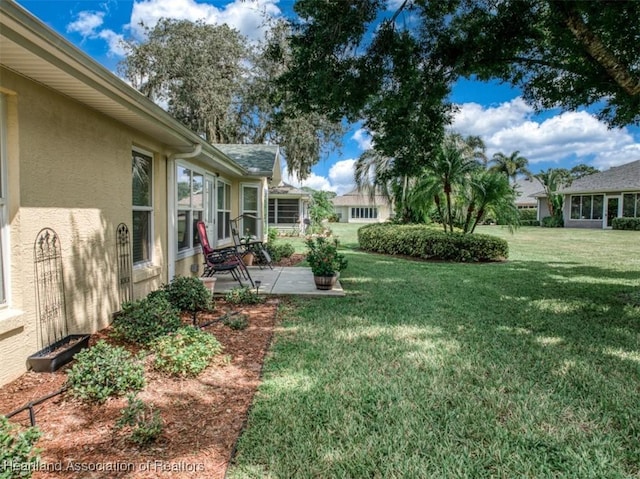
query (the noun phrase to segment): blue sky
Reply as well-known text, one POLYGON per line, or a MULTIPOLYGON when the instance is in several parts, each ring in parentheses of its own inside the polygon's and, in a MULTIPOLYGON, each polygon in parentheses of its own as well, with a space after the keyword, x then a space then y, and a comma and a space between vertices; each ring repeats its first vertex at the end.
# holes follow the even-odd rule
MULTIPOLYGON (((586 111, 571 112, 547 111, 537 114, 522 99, 518 90, 506 85, 463 80, 454 86, 451 99, 459 106, 452 128, 464 135, 480 135, 486 143, 488 156, 498 151, 507 154, 517 150, 529 160, 530 168, 534 173, 550 167, 571 167, 582 162, 603 169, 640 159, 640 128, 609 129, 586 111)), ((124 54, 118 42, 124 38, 141 38, 140 21, 152 26, 159 18, 165 17, 195 20, 202 19, 211 23, 227 23, 251 40, 257 41, 265 34, 264 14, 273 17, 287 16, 292 10, 293 0, 131 0, 127 1, 107 0, 102 1, 84 0, 16 0, 25 8, 58 33, 113 72, 124 54)), ((367 133, 354 124, 344 137, 344 144, 340 151, 331 153, 316 165, 310 178, 302 184, 315 188, 335 191, 340 194, 353 188, 353 165, 356 158, 371 144, 367 133)), ((400 0, 389 0, 392 5, 400 0)), ((297 183, 290 177, 288 182, 297 183)))

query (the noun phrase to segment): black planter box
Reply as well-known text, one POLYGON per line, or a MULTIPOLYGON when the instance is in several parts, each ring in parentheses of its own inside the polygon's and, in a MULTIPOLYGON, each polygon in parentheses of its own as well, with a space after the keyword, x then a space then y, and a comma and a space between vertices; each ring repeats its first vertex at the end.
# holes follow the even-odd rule
POLYGON ((88 347, 90 335, 69 335, 34 354, 28 357, 27 361, 32 370, 36 372, 53 372, 72 360, 74 355, 81 350, 88 347))

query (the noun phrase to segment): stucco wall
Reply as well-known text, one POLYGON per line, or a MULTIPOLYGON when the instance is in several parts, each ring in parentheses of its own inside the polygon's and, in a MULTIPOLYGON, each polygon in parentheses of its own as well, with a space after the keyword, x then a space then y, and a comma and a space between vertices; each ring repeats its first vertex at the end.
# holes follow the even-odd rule
POLYGON ((70 332, 93 332, 109 324, 113 312, 119 309, 120 301, 117 282, 116 231, 118 223, 126 223, 131 229, 132 208, 131 177, 131 150, 134 144, 154 153, 154 267, 136 273, 135 297, 140 297, 166 281, 166 179, 166 166, 161 146, 98 113, 9 71, 0 70, 1 91, 8 93, 8 133, 9 191, 11 267, 11 312, 0 311, 0 385, 20 375, 26 369, 26 357, 42 348, 37 323, 35 276, 33 250, 37 234, 44 227, 52 228, 59 236, 62 250, 68 327, 70 332))

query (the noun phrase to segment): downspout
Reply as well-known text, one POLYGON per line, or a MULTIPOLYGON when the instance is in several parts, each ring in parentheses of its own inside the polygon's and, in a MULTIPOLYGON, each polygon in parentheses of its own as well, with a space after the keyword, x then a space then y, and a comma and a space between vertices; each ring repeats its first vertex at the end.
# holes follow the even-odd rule
POLYGON ((167 182, 167 240, 168 276, 167 281, 170 282, 175 276, 175 265, 177 258, 176 244, 177 240, 176 235, 177 228, 176 228, 175 177, 175 161, 178 159, 194 158, 200 155, 202 151, 202 143, 193 144, 193 151, 181 153, 177 152, 172 153, 167 156, 167 170, 166 174, 167 182))

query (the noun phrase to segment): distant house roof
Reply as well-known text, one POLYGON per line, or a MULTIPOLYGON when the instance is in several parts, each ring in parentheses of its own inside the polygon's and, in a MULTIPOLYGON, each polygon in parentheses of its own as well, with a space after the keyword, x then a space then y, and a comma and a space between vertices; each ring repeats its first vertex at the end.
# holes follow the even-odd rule
POLYGON ((610 169, 589 175, 576 180, 568 187, 559 191, 564 194, 577 193, 610 192, 625 191, 640 191, 640 160, 636 160, 610 169))
POLYGON ((340 196, 338 196, 332 199, 334 206, 353 206, 386 205, 390 202, 388 200, 384 195, 376 194, 372 200, 370 193, 359 190, 357 188, 340 196))
POLYGON ((535 205, 537 202, 534 196, 537 193, 544 190, 544 187, 540 181, 536 178, 529 179, 525 178, 519 180, 514 184, 514 188, 518 195, 518 196, 515 202, 516 206, 535 205))
POLYGON ((306 191, 289 184, 281 183, 279 186, 270 187, 268 191, 270 196, 273 195, 285 195, 301 197, 309 197, 312 195, 306 191))
POLYGON ((259 176, 272 176, 275 170, 280 170, 279 159, 279 145, 251 144, 217 144, 213 145, 246 170, 252 175, 259 176))

